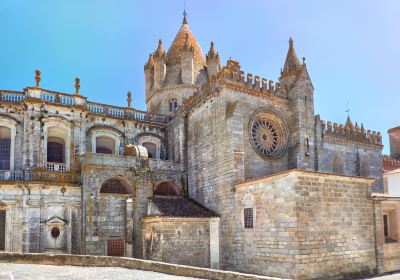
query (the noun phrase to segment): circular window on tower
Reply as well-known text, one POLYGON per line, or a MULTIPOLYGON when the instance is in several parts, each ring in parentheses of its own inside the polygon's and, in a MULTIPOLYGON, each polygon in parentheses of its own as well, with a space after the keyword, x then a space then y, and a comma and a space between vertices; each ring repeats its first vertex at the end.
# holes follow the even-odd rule
POLYGON ((250 141, 254 149, 261 157, 271 159, 275 159, 280 157, 286 152, 288 145, 289 139, 289 135, 288 130, 284 122, 275 114, 269 111, 258 111, 252 116, 250 123, 250 141))
POLYGON ((51 230, 51 236, 55 239, 57 239, 60 235, 60 229, 57 227, 53 227, 51 230))

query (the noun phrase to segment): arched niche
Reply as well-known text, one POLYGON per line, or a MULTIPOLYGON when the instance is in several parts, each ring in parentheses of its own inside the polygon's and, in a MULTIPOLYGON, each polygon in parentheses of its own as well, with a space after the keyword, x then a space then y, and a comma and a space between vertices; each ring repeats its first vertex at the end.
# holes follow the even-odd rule
POLYGON ((153 194, 153 195, 170 196, 176 196, 180 195, 180 193, 179 189, 173 182, 169 181, 165 181, 158 183, 154 189, 153 194))
POLYGON ((44 146, 43 159, 45 160, 47 169, 54 171, 68 171, 70 167, 71 147, 71 123, 67 120, 62 118, 52 117, 51 118, 43 119, 44 124, 43 128, 44 140, 44 146), (63 153, 61 154, 53 155, 52 152, 63 153))
POLYGON ((149 158, 159 159, 163 159, 165 152, 164 154, 162 150, 163 148, 163 143, 162 139, 159 135, 148 133, 142 133, 144 134, 139 134, 137 137, 137 143, 147 149, 148 157, 149 158))
POLYGON ((120 147, 123 140, 123 136, 120 132, 115 129, 106 127, 95 127, 90 130, 92 150, 93 153, 113 154, 120 155, 120 147))

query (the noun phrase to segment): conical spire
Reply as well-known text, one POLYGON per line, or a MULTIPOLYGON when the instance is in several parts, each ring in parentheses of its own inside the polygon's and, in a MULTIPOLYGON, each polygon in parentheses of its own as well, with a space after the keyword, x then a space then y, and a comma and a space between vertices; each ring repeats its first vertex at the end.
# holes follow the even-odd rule
POLYGON ((163 48, 162 41, 160 38, 159 41, 158 46, 154 55, 156 57, 160 57, 165 53, 163 48))
POLYGON ((351 120, 349 115, 348 114, 347 120, 345 124, 345 128, 353 129, 354 126, 352 121, 351 120))
POLYGON ((300 65, 300 63, 297 55, 293 45, 294 45, 294 42, 292 37, 290 37, 289 44, 289 49, 286 58, 283 70, 283 74, 285 74, 289 72, 297 70, 300 65))
POLYGON ((214 43, 212 40, 211 42, 209 51, 207 55, 207 59, 210 59, 218 57, 218 53, 215 50, 214 43))
POLYGON ((153 68, 154 64, 153 54, 149 54, 148 62, 145 64, 145 69, 149 69, 153 68))
POLYGON ((189 40, 189 34, 186 34, 184 43, 182 47, 182 51, 189 51, 191 48, 189 40))

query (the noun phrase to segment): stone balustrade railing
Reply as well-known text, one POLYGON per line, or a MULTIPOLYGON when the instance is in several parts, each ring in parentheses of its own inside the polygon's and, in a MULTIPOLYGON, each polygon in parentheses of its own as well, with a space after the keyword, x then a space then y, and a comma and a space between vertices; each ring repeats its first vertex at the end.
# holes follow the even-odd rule
POLYGON ((12 91, 0 91, 0 101, 7 102, 18 103, 25 99, 26 97, 25 93, 24 92, 12 91))
POLYGON ((79 182, 79 175, 71 172, 59 172, 43 170, 22 170, 16 171, 0 170, 0 181, 32 181, 51 182, 70 183, 74 183, 79 182))
MULTIPOLYGON (((79 95, 75 95, 63 93, 40 89, 38 89, 40 95, 40 99, 48 103, 52 103, 70 107, 77 106, 86 107, 91 113, 113 117, 129 119, 146 122, 159 123, 164 124, 171 120, 169 116, 147 113, 149 112, 134 109, 114 106, 91 102, 86 101, 86 98, 79 95)), ((0 101, 7 102, 18 103, 24 100, 28 96, 33 97, 27 93, 31 88, 27 88, 24 92, 0 90, 0 101)), ((39 98, 38 94, 35 98, 39 98)))

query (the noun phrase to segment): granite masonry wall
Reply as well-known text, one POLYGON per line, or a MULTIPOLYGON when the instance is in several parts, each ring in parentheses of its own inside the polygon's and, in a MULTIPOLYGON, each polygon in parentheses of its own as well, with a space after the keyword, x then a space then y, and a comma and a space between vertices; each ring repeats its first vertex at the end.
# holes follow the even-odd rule
POLYGON ((374 180, 368 179, 302 171, 289 171, 284 173, 242 183, 235 185, 235 202, 230 210, 236 218, 232 223, 236 233, 235 242, 231 245, 236 252, 236 265, 238 270, 253 273, 295 279, 339 279, 373 274, 378 272, 378 267, 376 255, 374 205, 368 194, 368 187, 374 180), (254 228, 243 228, 243 207, 252 207, 255 213, 254 228))
POLYGON ((210 267, 210 230, 209 219, 193 218, 186 219, 162 217, 149 217, 142 220, 143 230, 142 235, 144 239, 145 248, 143 254, 145 259, 164 262, 202 267, 210 267))

